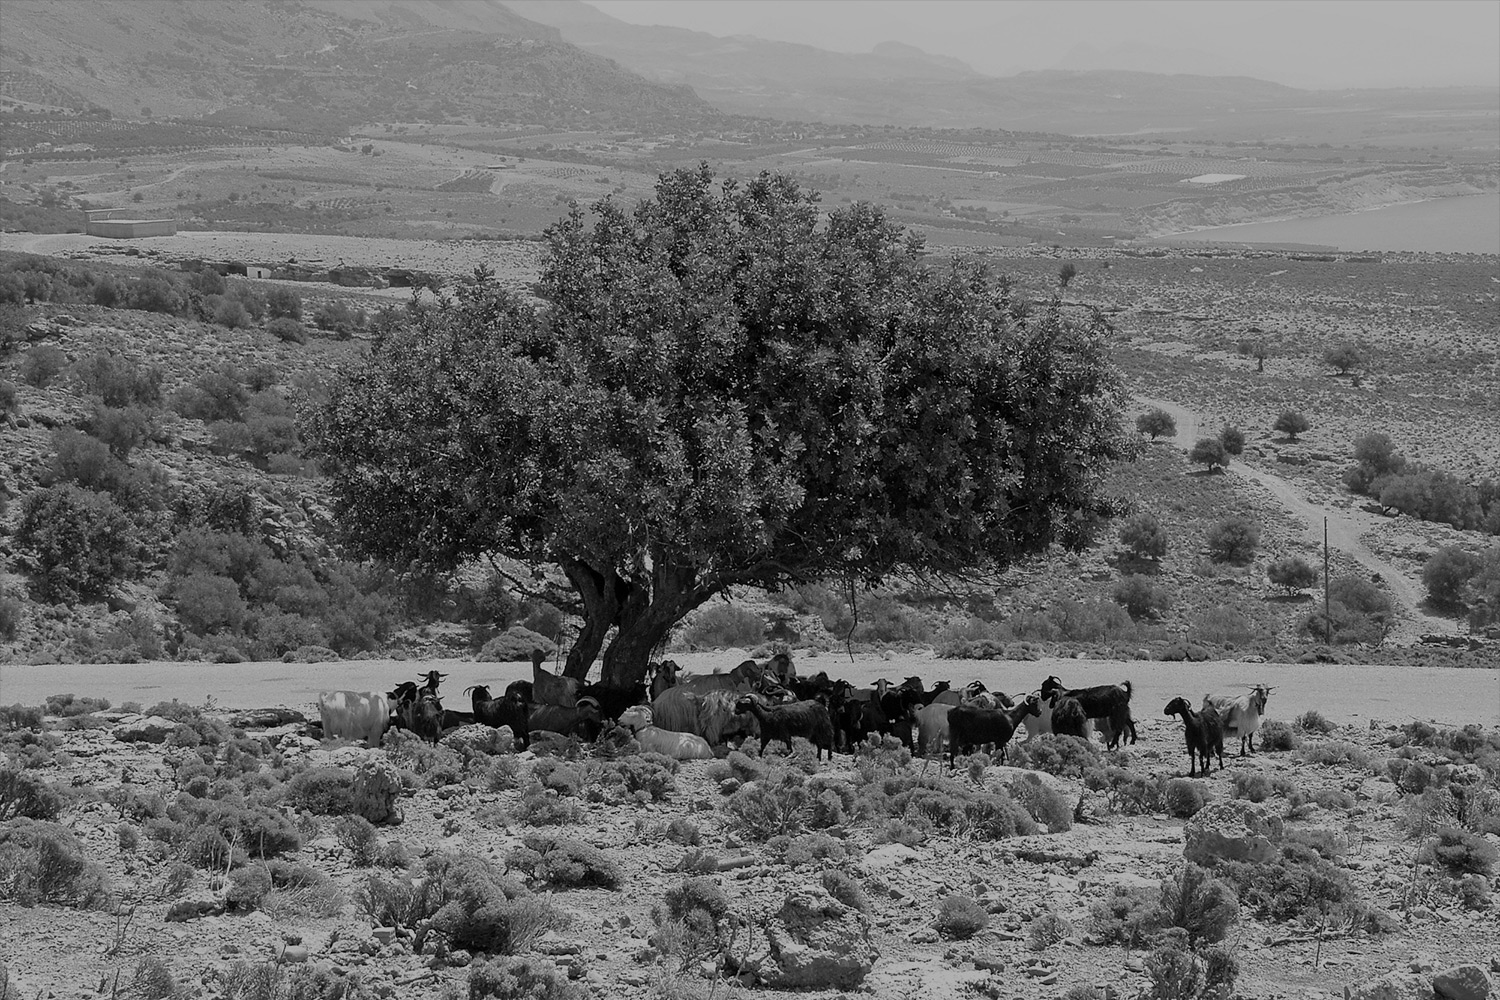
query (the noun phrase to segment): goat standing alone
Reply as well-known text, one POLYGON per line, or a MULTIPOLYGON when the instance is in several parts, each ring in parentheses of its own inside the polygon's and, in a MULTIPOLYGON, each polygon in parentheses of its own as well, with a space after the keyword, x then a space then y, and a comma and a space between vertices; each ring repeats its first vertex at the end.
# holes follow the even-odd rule
POLYGON ((1211 755, 1216 754, 1219 760, 1220 770, 1224 769, 1223 754, 1223 730, 1218 713, 1210 706, 1205 706, 1201 712, 1194 712, 1185 698, 1177 697, 1166 705, 1164 715, 1180 715, 1184 724, 1185 739, 1190 761, 1189 777, 1196 776, 1197 761, 1201 758, 1204 778, 1211 772, 1211 755))

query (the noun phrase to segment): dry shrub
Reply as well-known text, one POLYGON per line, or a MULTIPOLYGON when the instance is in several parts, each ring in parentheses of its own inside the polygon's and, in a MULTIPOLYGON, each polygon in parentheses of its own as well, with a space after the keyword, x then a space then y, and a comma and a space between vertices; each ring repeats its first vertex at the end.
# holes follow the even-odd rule
POLYGON ((984 908, 970 897, 955 894, 947 896, 940 904, 933 923, 939 934, 945 937, 962 940, 972 937, 988 925, 988 915, 984 908))

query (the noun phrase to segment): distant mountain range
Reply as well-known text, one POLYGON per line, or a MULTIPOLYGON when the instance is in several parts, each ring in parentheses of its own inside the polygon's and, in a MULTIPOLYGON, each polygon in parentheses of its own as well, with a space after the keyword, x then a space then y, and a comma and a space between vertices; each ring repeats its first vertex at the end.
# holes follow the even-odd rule
MULTIPOLYGON (((1447 112, 1454 100, 1447 91, 1307 92, 1245 76, 1179 75, 1097 68, 1105 64, 1154 65, 1151 52, 1074 50, 1060 69, 998 77, 983 75, 963 62, 892 40, 858 55, 746 36, 722 37, 685 29, 628 24, 577 0, 4 0, 0 40, 0 97, 27 107, 105 108, 120 117, 202 117, 233 124, 338 132, 370 121, 458 122, 665 133, 734 128, 733 117, 750 116, 786 121, 1118 135, 1209 130, 1222 136, 1317 134, 1321 111, 1373 108, 1447 112)), ((1477 91, 1461 99, 1488 108, 1494 94, 1477 91)), ((1183 65, 1183 53, 1162 52, 1166 64, 1183 65)))
POLYGON ((588 127, 660 128, 711 121, 723 116, 686 88, 654 82, 564 40, 557 29, 525 19, 496 1, 410 0, 5 0, 0 38, 0 95, 30 94, 79 107, 96 106, 124 116, 210 117, 242 123, 337 131, 365 121, 442 121, 463 116, 486 122, 588 127))
MULTIPOLYGON (((722 111, 784 120, 958 128, 992 128, 1084 134, 1119 134, 1140 131, 1184 131, 1212 125, 1228 117, 1287 112, 1295 109, 1348 107, 1354 93, 1359 104, 1386 103, 1407 108, 1444 103, 1441 92, 1306 91, 1242 75, 1209 54, 1146 46, 1118 46, 1102 52, 1082 45, 1069 52, 1056 69, 998 77, 981 74, 958 59, 930 54, 904 43, 887 42, 864 54, 837 53, 808 46, 744 36, 722 37, 680 28, 629 24, 578 0, 504 0, 515 13, 558 29, 563 39, 656 81, 685 85, 722 111), (1196 69, 1196 73, 1147 72, 1156 65, 1196 69)), ((1466 102, 1493 99, 1477 91, 1460 98, 1466 102)))

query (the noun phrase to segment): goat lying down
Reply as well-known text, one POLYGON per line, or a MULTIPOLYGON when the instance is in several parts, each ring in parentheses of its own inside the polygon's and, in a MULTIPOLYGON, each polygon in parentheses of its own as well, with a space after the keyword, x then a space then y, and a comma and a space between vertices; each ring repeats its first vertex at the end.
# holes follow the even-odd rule
POLYGON ((652 711, 648 706, 638 705, 625 710, 618 719, 618 725, 631 730, 642 752, 659 753, 677 760, 713 759, 715 755, 707 741, 694 733, 671 732, 652 725, 652 711))

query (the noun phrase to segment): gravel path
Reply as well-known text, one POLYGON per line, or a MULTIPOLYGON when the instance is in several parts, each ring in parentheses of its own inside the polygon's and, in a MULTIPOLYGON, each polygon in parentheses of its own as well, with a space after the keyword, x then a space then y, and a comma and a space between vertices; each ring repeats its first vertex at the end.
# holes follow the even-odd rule
MULTIPOLYGON (((1429 615, 1422 607, 1425 592, 1420 582, 1412 579, 1400 568, 1377 555, 1363 542, 1362 536, 1384 520, 1377 515, 1363 511, 1326 507, 1309 500, 1296 486, 1281 477, 1244 463, 1237 463, 1226 469, 1226 474, 1252 480, 1262 486, 1293 515, 1305 524, 1305 538, 1321 547, 1323 540, 1323 524, 1326 517, 1328 545, 1348 555, 1373 573, 1378 573, 1404 614, 1394 625, 1386 641, 1401 645, 1414 644, 1422 634, 1459 634, 1459 624, 1456 620, 1429 615)), ((1141 404, 1162 409, 1171 414, 1176 422, 1175 441, 1184 448, 1190 448, 1200 435, 1200 422, 1196 413, 1171 401, 1141 398, 1141 404)))

